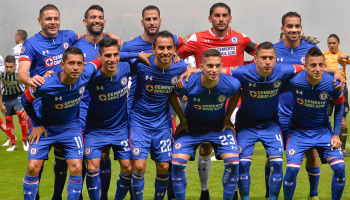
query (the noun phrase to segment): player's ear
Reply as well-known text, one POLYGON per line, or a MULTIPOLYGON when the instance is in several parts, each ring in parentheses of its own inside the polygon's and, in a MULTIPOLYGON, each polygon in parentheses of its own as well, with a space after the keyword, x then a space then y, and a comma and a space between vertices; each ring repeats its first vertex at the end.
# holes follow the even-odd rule
POLYGON ((211 24, 212 23, 212 19, 210 15, 208 18, 208 20, 211 24))
POLYGON ((87 20, 85 19, 83 19, 83 22, 84 26, 87 26, 87 20))
POLYGON ((230 14, 230 19, 229 23, 233 22, 232 21, 232 16, 230 14))
POLYGON ((99 52, 97 55, 97 57, 101 62, 102 56, 99 52))
POLYGON ((41 20, 39 16, 38 19, 38 24, 41 25, 41 20))
POLYGON ((141 23, 142 27, 144 27, 143 19, 142 18, 141 23))
POLYGON ((257 63, 257 55, 255 53, 254 58, 255 63, 257 63))
POLYGON ((62 69, 64 69, 64 64, 63 59, 60 63, 62 69))
POLYGON ((159 26, 163 25, 162 24, 162 18, 160 18, 160 21, 159 26))
POLYGON ((281 28, 281 32, 284 33, 284 29, 282 25, 281 28))
POLYGON ((153 53, 155 53, 155 49, 152 45, 152 49, 153 53))

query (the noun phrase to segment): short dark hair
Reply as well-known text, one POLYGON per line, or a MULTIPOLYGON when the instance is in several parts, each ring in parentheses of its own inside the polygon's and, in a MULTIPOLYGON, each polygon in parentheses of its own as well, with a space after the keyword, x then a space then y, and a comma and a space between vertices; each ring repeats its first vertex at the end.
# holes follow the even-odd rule
POLYGON ((84 18, 87 19, 88 17, 88 12, 91 10, 96 10, 101 11, 104 15, 104 11, 103 8, 99 5, 92 5, 85 11, 84 18))
POLYGON ((145 7, 142 11, 142 19, 144 16, 145 11, 156 10, 157 10, 157 11, 160 17, 160 11, 158 7, 153 5, 149 5, 145 7))
POLYGON ((280 41, 283 37, 284 33, 280 33, 280 41))
POLYGON ((17 29, 17 34, 24 42, 27 38, 27 32, 24 30, 20 29, 18 31, 17 29))
POLYGON ((81 55, 83 58, 84 61, 84 55, 82 51, 80 51, 82 50, 76 47, 69 47, 64 51, 63 56, 63 61, 64 63, 67 59, 69 54, 74 55, 81 55))
POLYGON ((289 17, 299 17, 300 19, 300 23, 301 21, 301 16, 296 12, 291 11, 283 15, 282 20, 282 26, 284 26, 286 18, 289 17))
POLYGON ((12 55, 8 55, 8 57, 7 55, 4 61, 4 62, 11 63, 15 63, 16 60, 14 56, 12 55))
POLYGON ((216 3, 213 5, 212 6, 210 9, 210 17, 213 13, 215 8, 220 7, 225 7, 228 11, 228 12, 231 17, 231 11, 230 7, 226 4, 221 2, 217 3, 216 3))
POLYGON ((166 30, 162 31, 161 31, 156 34, 153 40, 152 44, 155 49, 156 45, 156 42, 158 37, 168 38, 172 38, 174 47, 175 47, 175 41, 174 37, 172 33, 166 30))
POLYGON ((60 14, 59 10, 58 9, 55 5, 51 4, 47 4, 41 8, 39 12, 39 17, 41 18, 44 12, 44 11, 49 10, 57 10, 59 13, 60 14))
POLYGON ((318 57, 322 56, 325 60, 324 54, 318 49, 319 48, 313 47, 311 48, 310 48, 305 56, 305 63, 307 63, 309 58, 312 57, 318 57))
POLYGON ((104 52, 104 48, 105 48, 109 47, 114 46, 118 47, 119 50, 119 46, 117 40, 114 39, 109 37, 107 37, 103 39, 98 43, 99 48, 99 52, 100 54, 104 52))
POLYGON ((330 34, 327 40, 330 38, 334 38, 337 39, 338 43, 340 41, 339 37, 335 34, 331 34, 331 36, 330 34))
POLYGON ((266 49, 264 50, 270 49, 274 49, 275 53, 276 51, 272 43, 267 41, 264 42, 258 45, 257 49, 256 50, 256 55, 258 55, 258 53, 260 50, 261 49, 266 49))
POLYGON ((214 49, 209 49, 205 51, 204 51, 201 58, 202 64, 204 60, 204 58, 211 57, 218 57, 222 58, 221 54, 218 50, 214 49))

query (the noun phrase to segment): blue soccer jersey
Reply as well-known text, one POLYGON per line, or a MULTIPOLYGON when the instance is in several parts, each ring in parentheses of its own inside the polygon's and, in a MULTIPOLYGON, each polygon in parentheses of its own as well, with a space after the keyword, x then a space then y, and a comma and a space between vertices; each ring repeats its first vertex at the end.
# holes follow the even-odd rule
MULTIPOLYGON (((302 39, 300 44, 297 48, 293 49, 288 48, 284 45, 284 41, 274 44, 275 50, 276 48, 276 57, 277 55, 276 63, 295 64, 305 65, 305 56, 308 51, 311 47, 317 47, 316 45, 308 43, 307 41, 303 40, 302 39)), ((290 116, 292 112, 292 108, 293 103, 292 98, 292 94, 287 92, 280 95, 279 100, 278 108, 279 116, 283 118, 287 118, 288 122, 290 116)))
POLYGON ((63 53, 66 49, 74 44, 78 40, 78 36, 74 31, 68 30, 59 30, 57 36, 53 38, 48 38, 43 36, 40 32, 36 34, 32 37, 26 40, 23 45, 21 52, 21 57, 20 55, 19 61, 25 60, 31 62, 31 66, 29 71, 31 77, 38 75, 43 76, 48 70, 52 70, 55 72, 63 71, 59 63, 62 61, 63 53))

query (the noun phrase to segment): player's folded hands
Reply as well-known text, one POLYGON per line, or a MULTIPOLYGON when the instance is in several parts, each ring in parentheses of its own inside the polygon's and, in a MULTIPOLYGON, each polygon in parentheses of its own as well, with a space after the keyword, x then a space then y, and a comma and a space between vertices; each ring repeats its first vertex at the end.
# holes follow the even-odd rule
POLYGON ((342 144, 342 142, 340 140, 338 135, 333 135, 331 140, 331 144, 333 148, 338 149, 342 144))
POLYGON ((47 137, 47 133, 45 128, 42 126, 38 127, 34 127, 29 137, 29 140, 30 144, 34 144, 33 143, 36 139, 36 145, 37 145, 39 141, 42 134, 44 134, 45 137, 47 137))

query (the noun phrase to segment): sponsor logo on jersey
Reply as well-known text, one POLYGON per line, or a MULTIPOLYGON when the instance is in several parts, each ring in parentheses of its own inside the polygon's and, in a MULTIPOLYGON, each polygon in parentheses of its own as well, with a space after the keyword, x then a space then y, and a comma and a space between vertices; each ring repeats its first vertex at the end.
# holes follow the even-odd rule
MULTIPOLYGON (((61 55, 52 56, 54 57, 49 57, 44 59, 45 65, 47 67, 52 67, 52 66, 60 64, 60 63, 62 60, 63 54, 59 54, 61 55)), ((45 53, 47 53, 43 51, 43 55, 45 53)))
POLYGON ((107 101, 108 100, 107 95, 108 94, 98 94, 98 97, 100 101, 107 101))
POLYGON ((277 62, 283 62, 283 58, 277 58, 277 60, 276 58, 277 62))
POLYGON ((297 103, 301 105, 304 105, 304 99, 297 97, 297 103))
POLYGON ((91 155, 92 151, 91 147, 86 147, 85 150, 85 155, 87 156, 91 155))
POLYGON ((50 58, 46 58, 45 61, 45 65, 46 67, 50 67, 54 66, 54 62, 52 57, 48 57, 50 58))
POLYGON ((63 109, 64 107, 64 103, 60 103, 62 104, 55 104, 55 109, 63 109))
POLYGON ((145 84, 145 89, 149 92, 153 93, 157 93, 168 94, 172 92, 174 88, 174 86, 161 85, 157 85, 145 84))
POLYGON ((98 97, 100 101, 108 101, 120 98, 127 94, 128 88, 126 85, 123 89, 113 92, 110 92, 106 94, 98 94, 98 97))
POLYGON ((304 56, 300 58, 300 62, 303 64, 305 64, 305 56, 304 56))
POLYGON ((239 40, 238 41, 238 37, 234 36, 232 36, 231 39, 230 39, 233 44, 237 44, 239 40))
POLYGON ((243 151, 243 149, 241 145, 238 145, 238 150, 240 155, 243 151))
POLYGON ((257 98, 257 91, 249 90, 249 95, 254 98, 257 98))
POLYGON ((220 52, 221 56, 225 56, 236 55, 236 46, 231 46, 227 47, 219 47, 215 49, 218 50, 220 52))
POLYGON ((181 142, 177 142, 174 146, 174 147, 176 150, 180 150, 182 147, 182 143, 181 142))
POLYGON ((223 108, 224 107, 224 103, 219 103, 221 104, 210 104, 200 105, 194 104, 194 108, 196 108, 198 110, 213 111, 219 110, 223 108))
POLYGON ((229 70, 234 71, 236 70, 238 66, 232 66, 234 67, 230 67, 232 68, 229 70))
POLYGON ((338 67, 341 71, 343 69, 343 65, 340 63, 338 63, 338 67))
POLYGON ((25 47, 23 45, 21 49, 21 54, 24 53, 25 49, 25 47))
POLYGON ((274 82, 273 85, 274 88, 279 88, 281 86, 281 82, 282 81, 278 80, 274 82))
POLYGON ((322 92, 319 97, 320 97, 321 100, 327 100, 328 96, 329 96, 327 92, 322 92))
MULTIPOLYGON (((301 105, 306 107, 317 108, 321 108, 325 107, 326 101, 321 101, 313 100, 298 98, 297 96, 297 103, 301 105)), ((328 96, 328 93, 327 94, 328 96)))
POLYGON ((85 86, 82 86, 79 91, 79 94, 82 95, 83 94, 85 90, 85 86))
POLYGON ((147 85, 145 87, 148 92, 154 92, 154 85, 145 84, 147 85))
POLYGON ((38 151, 38 149, 37 148, 32 146, 29 151, 30 151, 30 155, 34 156, 37 155, 38 151))
POLYGON ((219 103, 221 103, 225 102, 226 98, 226 96, 224 95, 220 95, 217 100, 218 100, 219 103))
POLYGON ((69 47, 69 44, 66 40, 63 44, 63 48, 66 49, 69 47))
POLYGON ((273 89, 275 90, 259 91, 249 90, 249 95, 254 98, 258 98, 261 99, 266 98, 270 98, 274 97, 278 94, 278 90, 280 89, 273 89))
POLYGON ((128 81, 127 77, 124 76, 121 80, 121 85, 124 86, 128 83, 128 81))
POLYGON ((294 156, 296 154, 296 150, 293 148, 292 148, 288 150, 288 155, 290 156, 294 156))
POLYGON ((196 108, 198 110, 202 110, 202 105, 198 105, 194 104, 194 108, 196 108))
POLYGON ((178 80, 178 76, 174 76, 171 80, 171 84, 174 85, 176 84, 178 80))
POLYGON ((55 104, 55 109, 59 109, 68 108, 79 105, 80 101, 82 97, 81 95, 80 97, 72 100, 70 100, 66 102, 58 104, 55 104))
POLYGON ((134 147, 132 153, 133 151, 133 155, 136 156, 140 155, 141 151, 142 150, 138 147, 134 147))

